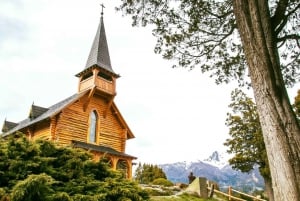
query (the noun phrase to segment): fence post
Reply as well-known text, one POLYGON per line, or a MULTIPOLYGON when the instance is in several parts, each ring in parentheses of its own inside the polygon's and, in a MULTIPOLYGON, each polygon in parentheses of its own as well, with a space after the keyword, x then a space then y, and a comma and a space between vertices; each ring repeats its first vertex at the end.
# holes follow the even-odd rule
POLYGON ((199 177, 199 181, 200 193, 200 197, 203 198, 208 198, 208 194, 207 183, 207 179, 204 177, 199 177))
POLYGON ((215 185, 213 184, 211 184, 210 189, 209 198, 212 198, 213 197, 215 185))
POLYGON ((230 185, 228 188, 228 195, 229 201, 231 201, 232 190, 230 185))

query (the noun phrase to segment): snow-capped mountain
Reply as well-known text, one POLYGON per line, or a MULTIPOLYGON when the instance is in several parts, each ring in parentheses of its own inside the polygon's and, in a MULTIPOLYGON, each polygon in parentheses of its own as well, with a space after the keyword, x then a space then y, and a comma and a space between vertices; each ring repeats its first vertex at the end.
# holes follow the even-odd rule
POLYGON ((220 169, 229 164, 228 161, 229 157, 230 156, 224 153, 219 153, 218 151, 214 151, 209 157, 203 160, 203 162, 207 163, 213 166, 220 168, 220 169))
POLYGON ((249 173, 243 173, 239 171, 233 169, 227 162, 229 157, 223 154, 221 154, 216 151, 206 159, 190 162, 186 161, 159 165, 163 170, 169 180, 175 183, 181 182, 182 183, 188 183, 188 175, 192 172, 194 176, 199 177, 205 177, 210 180, 218 183, 221 188, 225 188, 231 186, 237 189, 245 191, 243 192, 251 191, 255 189, 260 189, 264 187, 264 182, 257 168, 249 173))

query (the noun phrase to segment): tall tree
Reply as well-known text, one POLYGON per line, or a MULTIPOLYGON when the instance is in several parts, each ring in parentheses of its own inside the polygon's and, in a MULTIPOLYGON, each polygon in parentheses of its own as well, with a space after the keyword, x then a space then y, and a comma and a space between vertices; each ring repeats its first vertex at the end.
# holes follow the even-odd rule
POLYGON ((211 72, 210 76, 215 76, 217 83, 226 82, 236 78, 242 86, 250 80, 244 78, 249 76, 255 99, 262 129, 271 172, 275 199, 282 201, 298 201, 300 196, 300 128, 290 103, 285 84, 292 85, 298 78, 300 62, 300 38, 299 34, 300 28, 300 2, 295 0, 179 0, 168 1, 154 0, 124 0, 118 9, 132 16, 133 25, 140 25, 155 24, 153 34, 157 37, 156 52, 162 54, 165 59, 178 59, 178 66, 193 68, 198 65, 204 72, 211 72))
POLYGON ((264 179, 265 185, 265 190, 267 194, 270 201, 274 200, 273 194, 271 177, 268 162, 267 155, 263 139, 262 131, 256 106, 252 99, 248 97, 244 92, 236 88, 231 94, 231 102, 229 105, 230 110, 232 111, 227 113, 226 125, 229 127, 229 134, 232 138, 227 139, 224 145, 228 146, 228 152, 234 155, 229 161, 233 168, 239 170, 243 172, 249 172, 254 169, 255 166, 258 166, 260 173, 264 179))

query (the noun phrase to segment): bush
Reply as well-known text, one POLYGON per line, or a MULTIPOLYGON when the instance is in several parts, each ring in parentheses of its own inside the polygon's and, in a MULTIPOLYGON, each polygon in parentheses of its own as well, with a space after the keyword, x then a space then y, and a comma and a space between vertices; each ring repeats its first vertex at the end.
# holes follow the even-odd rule
POLYGON ((54 196, 50 198, 51 200, 52 201, 73 201, 70 197, 66 192, 60 192, 54 195, 54 196))
POLYGON ((91 154, 84 150, 65 147, 56 146, 53 142, 40 140, 34 141, 28 141, 24 134, 17 135, 12 135, 7 139, 3 140, 0 137, 0 201, 6 200, 17 201, 77 201, 102 201, 129 200, 134 201, 149 200, 148 194, 140 188, 136 183, 126 179, 112 170, 102 161, 96 162, 92 160, 91 154))
POLYGON ((157 178, 159 179, 155 179, 152 183, 154 185, 159 185, 169 187, 169 186, 173 186, 173 183, 170 181, 164 178, 157 178))
POLYGON ((153 188, 146 188, 145 191, 151 196, 168 196, 173 195, 173 192, 170 190, 155 189, 153 188))

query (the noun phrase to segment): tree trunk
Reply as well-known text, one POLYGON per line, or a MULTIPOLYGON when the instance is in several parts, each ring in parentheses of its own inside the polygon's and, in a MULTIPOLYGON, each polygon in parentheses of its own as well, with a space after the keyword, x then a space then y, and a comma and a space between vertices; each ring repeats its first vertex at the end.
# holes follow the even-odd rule
POLYGON ((280 69, 280 61, 278 55, 278 50, 274 39, 274 35, 271 26, 269 9, 267 0, 233 0, 234 11, 248 66, 250 76, 261 124, 269 162, 275 201, 300 201, 300 131, 298 123, 290 104, 288 96, 280 69))
POLYGON ((269 201, 274 201, 274 194, 272 186, 272 182, 271 178, 267 177, 264 177, 265 189, 265 193, 267 194, 268 200, 269 201))

